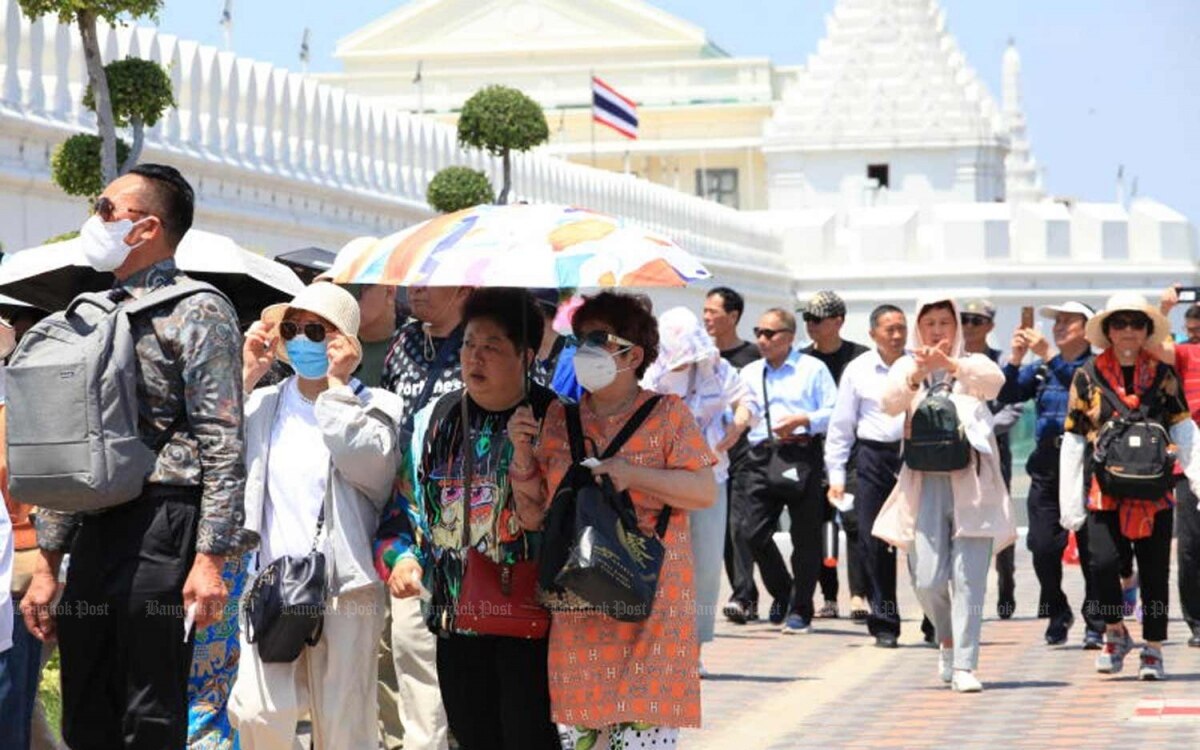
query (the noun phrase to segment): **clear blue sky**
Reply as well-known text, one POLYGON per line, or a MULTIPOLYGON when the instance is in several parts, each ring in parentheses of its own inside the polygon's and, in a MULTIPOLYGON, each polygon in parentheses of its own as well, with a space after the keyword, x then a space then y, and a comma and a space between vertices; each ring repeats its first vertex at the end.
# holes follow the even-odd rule
MULTIPOLYGON (((1049 191, 1086 200, 1113 200, 1118 165, 1124 163, 1127 183, 1136 175, 1139 194, 1157 199, 1185 213, 1193 223, 1200 224, 1200 3, 1196 0, 941 0, 949 26, 969 61, 999 100, 1001 57, 1009 36, 1015 37, 1022 56, 1024 101, 1034 153, 1044 168, 1049 191)), ((303 27, 313 28, 311 71, 338 70, 332 55, 337 39, 401 5, 404 0, 234 0, 235 51, 294 69, 303 27)), ((735 56, 766 56, 777 64, 802 63, 824 33, 824 17, 835 0, 654 0, 654 4, 708 30, 711 39, 735 56)), ((164 31, 218 45, 222 38, 218 23, 224 0, 166 0, 160 23, 164 31)))

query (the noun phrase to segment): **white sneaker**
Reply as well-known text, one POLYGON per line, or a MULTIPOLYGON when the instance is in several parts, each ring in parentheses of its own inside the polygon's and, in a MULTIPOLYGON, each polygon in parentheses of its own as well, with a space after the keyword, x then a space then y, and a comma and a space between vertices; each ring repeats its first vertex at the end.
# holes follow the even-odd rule
POLYGON ((942 682, 947 683, 951 683, 954 674, 953 663, 953 648, 939 647, 939 675, 942 682))
POLYGON ((953 673, 951 687, 955 692, 964 693, 977 693, 983 691, 983 685, 975 676, 973 672, 969 670, 954 670, 953 673))

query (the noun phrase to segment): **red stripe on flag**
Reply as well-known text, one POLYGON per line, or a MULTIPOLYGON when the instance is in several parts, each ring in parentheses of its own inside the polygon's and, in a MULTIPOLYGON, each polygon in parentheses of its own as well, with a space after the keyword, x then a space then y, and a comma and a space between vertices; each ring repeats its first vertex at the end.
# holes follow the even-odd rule
POLYGON ((595 76, 593 76, 592 79, 593 84, 602 88, 631 107, 636 109, 637 105, 634 101, 619 93, 614 88, 595 76))
POLYGON ((593 114, 594 121, 607 126, 624 136, 630 139, 637 140, 637 133, 617 123, 616 119, 612 120, 601 118, 599 115, 593 114))

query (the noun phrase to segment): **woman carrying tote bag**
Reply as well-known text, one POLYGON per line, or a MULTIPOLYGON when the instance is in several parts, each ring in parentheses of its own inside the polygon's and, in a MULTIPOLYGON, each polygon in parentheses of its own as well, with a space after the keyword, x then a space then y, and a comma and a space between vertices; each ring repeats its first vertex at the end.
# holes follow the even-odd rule
MULTIPOLYGON (((660 511, 667 506, 671 510, 664 538, 665 554, 649 618, 639 622, 621 622, 599 611, 554 611, 549 642, 549 676, 552 719, 558 723, 563 750, 579 748, 675 748, 680 727, 700 726, 699 656, 688 511, 707 509, 715 502, 716 486, 711 467, 716 462, 685 403, 676 396, 665 396, 612 458, 594 464, 593 475, 609 478, 617 491, 629 490, 641 533, 652 534, 660 511)), ((573 330, 580 343, 574 362, 577 377, 585 392, 579 407, 584 441, 592 452, 603 449, 647 400, 656 396, 637 383, 657 354, 658 328, 646 299, 606 291, 586 300, 573 316, 573 330)), ((550 498, 573 463, 563 404, 553 403, 547 413, 543 428, 528 409, 518 409, 508 428, 514 443, 512 478, 520 521, 529 529, 541 528, 550 498)))

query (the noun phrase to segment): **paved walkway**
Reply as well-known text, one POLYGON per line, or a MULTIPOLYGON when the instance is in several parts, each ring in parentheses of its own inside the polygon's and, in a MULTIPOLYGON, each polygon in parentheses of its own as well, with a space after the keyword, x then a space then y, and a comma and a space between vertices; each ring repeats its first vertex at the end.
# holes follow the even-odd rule
MULTIPOLYGON (((989 582, 979 673, 986 691, 973 695, 954 694, 937 679, 937 652, 921 643, 920 614, 905 571, 901 576, 900 605, 905 617, 900 649, 877 649, 863 627, 846 619, 818 620, 812 635, 784 636, 767 624, 736 626, 719 618, 716 640, 704 648, 703 662, 712 675, 703 682, 704 729, 685 731, 682 747, 692 750, 748 750, 796 748, 1089 748, 1200 748, 1200 650, 1186 647, 1186 630, 1172 601, 1173 619, 1164 658, 1169 680, 1156 684, 1136 680, 1137 652, 1132 654, 1122 675, 1098 675, 1092 666, 1096 652, 1081 651, 1082 626, 1078 617, 1068 646, 1048 647, 1042 639, 1046 621, 1035 618, 1038 590, 1029 554, 1022 541, 1017 544, 1017 616, 1005 622, 995 618, 995 573, 989 582)), ((1072 607, 1079 608, 1083 589, 1078 567, 1068 567, 1065 576, 1072 607)), ((842 611, 849 611, 844 569, 842 573, 842 611)), ((1141 628, 1133 622, 1131 632, 1139 638, 1141 628)))

